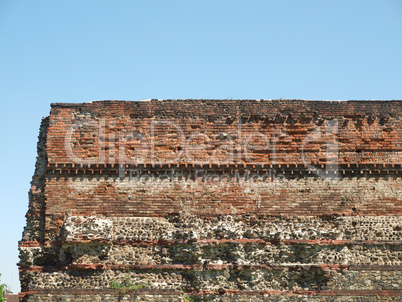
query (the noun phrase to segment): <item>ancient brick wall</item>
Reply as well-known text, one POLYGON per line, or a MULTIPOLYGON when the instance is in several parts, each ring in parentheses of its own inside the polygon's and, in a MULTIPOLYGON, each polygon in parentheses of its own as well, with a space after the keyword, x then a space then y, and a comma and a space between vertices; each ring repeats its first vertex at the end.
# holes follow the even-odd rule
POLYGON ((374 301, 378 300, 399 301, 402 295, 401 215, 402 211, 402 101, 352 101, 336 102, 288 100, 150 100, 139 102, 106 101, 77 104, 52 104, 50 116, 43 120, 39 136, 37 164, 31 187, 27 224, 20 242, 20 275, 23 301, 115 301, 123 297, 146 301, 249 301, 374 301), (126 293, 111 288, 111 283, 129 280, 138 287, 126 293))

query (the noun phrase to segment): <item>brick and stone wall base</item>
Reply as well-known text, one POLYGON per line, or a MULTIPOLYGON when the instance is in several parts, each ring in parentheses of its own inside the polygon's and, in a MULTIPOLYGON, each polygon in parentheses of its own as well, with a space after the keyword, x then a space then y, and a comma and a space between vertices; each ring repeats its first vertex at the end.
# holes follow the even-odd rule
POLYGON ((137 301, 180 301, 186 295, 197 301, 299 301, 293 295, 305 301, 366 301, 363 297, 369 298, 373 301, 396 301, 395 297, 402 297, 402 272, 401 219, 397 216, 358 216, 284 217, 245 215, 229 215, 213 217, 203 217, 192 215, 179 215, 165 218, 133 217, 66 216, 60 234, 59 240, 47 245, 32 242, 20 247, 22 263, 30 264, 21 274, 24 301, 69 301, 71 295, 71 301, 116 301, 124 298, 112 294, 110 286, 113 280, 120 282, 128 278, 134 285, 141 285, 144 289, 137 292, 137 301), (108 293, 100 296, 98 292, 108 293))

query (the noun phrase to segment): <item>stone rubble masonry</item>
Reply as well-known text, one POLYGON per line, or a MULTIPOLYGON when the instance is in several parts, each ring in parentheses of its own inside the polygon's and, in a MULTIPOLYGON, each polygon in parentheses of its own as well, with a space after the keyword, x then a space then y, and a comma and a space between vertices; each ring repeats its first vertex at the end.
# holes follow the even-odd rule
POLYGON ((402 167, 402 101, 315 101, 293 100, 148 100, 139 102, 127 101, 100 101, 78 104, 52 103, 50 116, 43 119, 40 129, 36 167, 31 184, 26 226, 19 244, 20 258, 21 301, 37 302, 48 301, 337 301, 400 301, 402 296, 402 167), (110 287, 112 280, 119 282, 127 278, 143 288, 121 292, 110 287))

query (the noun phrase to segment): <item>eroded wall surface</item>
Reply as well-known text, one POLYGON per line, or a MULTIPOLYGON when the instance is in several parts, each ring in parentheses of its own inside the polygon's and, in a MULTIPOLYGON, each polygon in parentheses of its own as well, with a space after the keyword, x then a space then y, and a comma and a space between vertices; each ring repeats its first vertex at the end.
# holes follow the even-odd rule
POLYGON ((123 298, 141 301, 314 301, 399 301, 402 296, 402 250, 401 246, 402 214, 402 101, 348 101, 258 100, 149 100, 140 102, 104 101, 79 104, 52 104, 50 116, 43 119, 40 131, 36 169, 31 185, 27 223, 19 244, 21 292, 22 301, 116 301, 123 298), (116 290, 110 285, 131 281, 132 288, 116 290))

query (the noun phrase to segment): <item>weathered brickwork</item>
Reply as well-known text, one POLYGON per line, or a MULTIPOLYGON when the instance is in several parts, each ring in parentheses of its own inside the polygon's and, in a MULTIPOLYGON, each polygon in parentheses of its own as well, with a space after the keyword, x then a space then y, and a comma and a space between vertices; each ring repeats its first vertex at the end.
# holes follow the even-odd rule
POLYGON ((352 101, 250 100, 151 100, 139 102, 106 101, 77 104, 52 104, 50 116, 43 119, 40 131, 36 169, 31 185, 27 222, 20 245, 21 301, 41 302, 46 301, 199 301, 400 301, 402 294, 402 117, 402 101, 352 101), (114 290, 111 284, 129 280, 137 289, 114 290))

